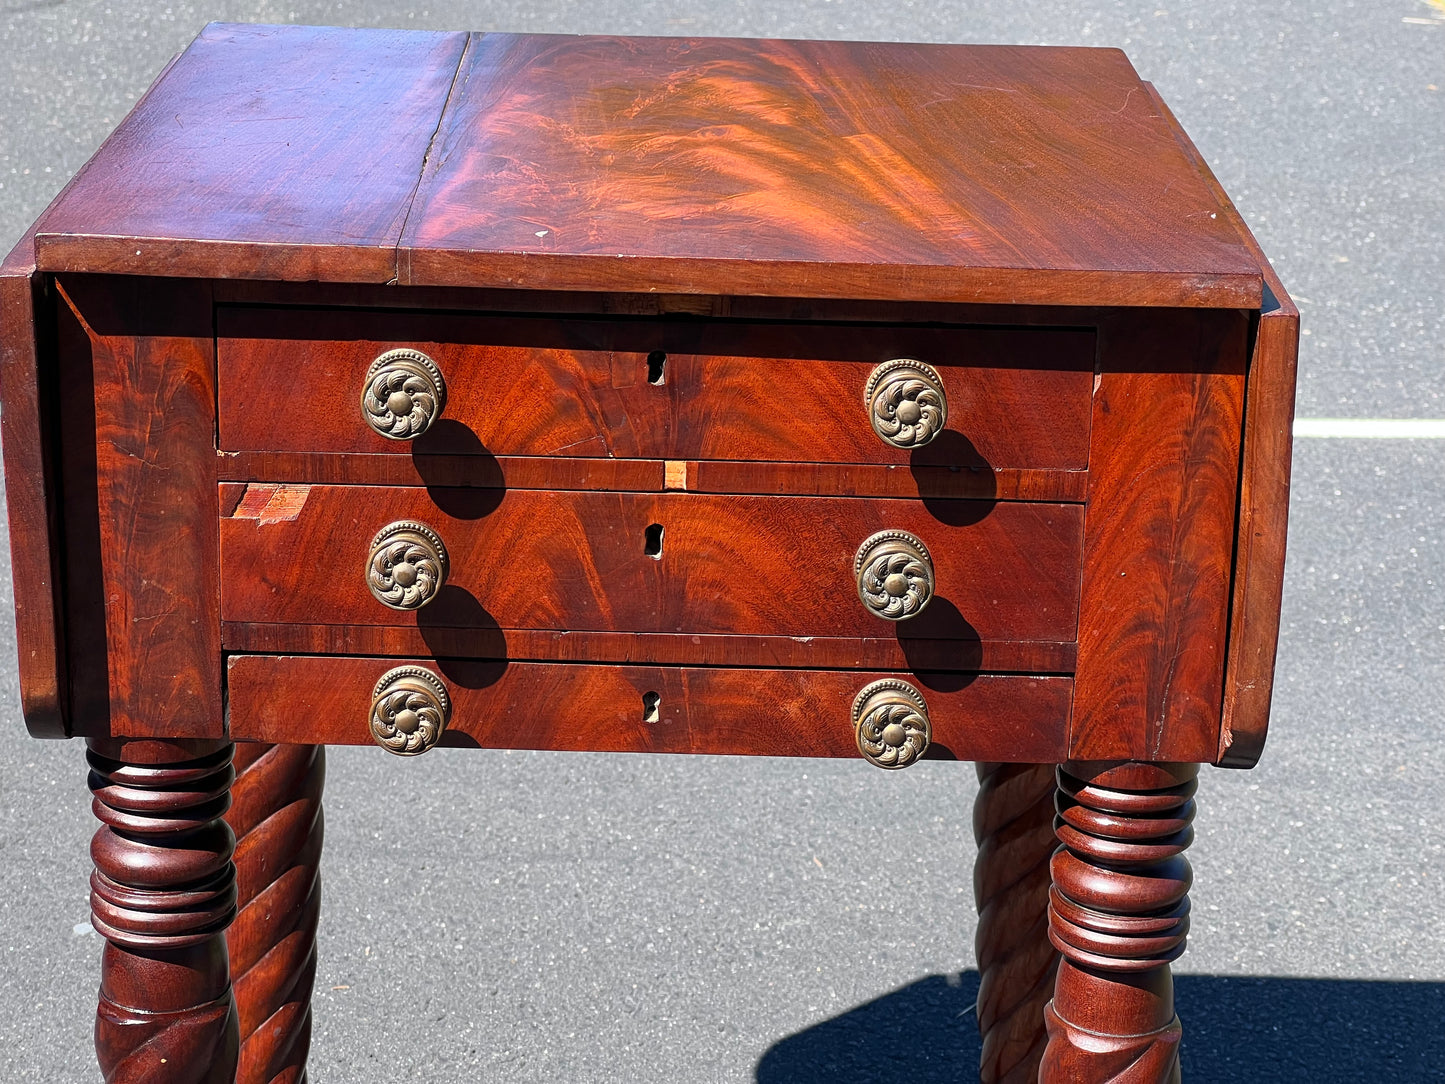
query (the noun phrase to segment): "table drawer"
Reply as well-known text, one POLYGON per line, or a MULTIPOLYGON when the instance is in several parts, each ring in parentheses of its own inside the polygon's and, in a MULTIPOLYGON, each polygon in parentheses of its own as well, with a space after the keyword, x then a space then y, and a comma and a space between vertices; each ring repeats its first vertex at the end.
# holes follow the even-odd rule
POLYGON ((220 306, 217 314, 219 445, 227 451, 496 455, 905 464, 1072 470, 1086 469, 1095 350, 1092 330, 978 328, 642 319, 585 319, 220 306), (917 358, 936 369, 944 388, 948 424, 929 444, 910 449, 886 444, 873 430, 864 397, 869 376, 880 363, 897 358, 917 358), (423 432, 412 439, 393 439, 374 431, 362 414, 362 395, 373 360, 396 347, 420 351, 434 362, 445 387, 423 432), (274 407, 277 388, 285 388, 285 410, 274 407))
POLYGON ((880 636, 906 626, 908 636, 969 640, 1073 641, 1077 636, 1083 508, 1076 505, 834 498, 337 486, 251 485, 220 525, 221 609, 224 622, 446 627, 790 636, 880 636), (855 560, 861 543, 884 529, 908 532, 924 542, 934 569, 934 597, 918 616, 895 623, 873 615, 859 598, 855 560), (373 541, 383 528, 398 522, 416 522, 434 532, 448 555, 444 587, 415 610, 392 609, 374 597, 368 583, 373 541))
POLYGON ((394 667, 421 666, 442 680, 451 710, 440 745, 498 748, 859 758, 851 714, 857 694, 875 680, 897 678, 912 684, 924 699, 933 734, 926 758, 1052 762, 1064 760, 1072 689, 1071 678, 980 674, 858 672, 467 661, 421 657, 412 659, 235 655, 227 661, 230 734, 236 740, 364 745, 373 742, 368 719, 377 682, 394 667))

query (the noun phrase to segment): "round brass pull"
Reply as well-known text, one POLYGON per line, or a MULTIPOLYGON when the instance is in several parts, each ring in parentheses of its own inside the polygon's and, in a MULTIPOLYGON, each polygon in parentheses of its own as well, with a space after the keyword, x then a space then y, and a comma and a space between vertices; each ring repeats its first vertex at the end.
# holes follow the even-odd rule
POLYGON ((425 752, 434 746, 441 736, 449 719, 451 708, 449 695, 442 679, 427 669, 416 666, 404 666, 390 670, 381 677, 374 689, 369 721, 371 735, 378 745, 395 755, 412 756, 425 752))
POLYGON ((366 583, 374 597, 388 607, 399 610, 416 610, 433 601, 444 585, 448 570, 448 554, 440 538, 430 527, 415 521, 397 521, 383 528, 372 541, 367 560, 366 583))
POLYGON ((926 702, 917 688, 899 679, 882 679, 869 684, 858 693, 851 710, 858 748, 865 759, 884 769, 902 769, 923 756, 931 741, 931 729, 926 702))
POLYGON ((855 558, 855 572, 859 597, 870 612, 886 620, 899 621, 914 617, 926 607, 933 596, 935 585, 935 572, 929 551, 919 538, 905 531, 887 530, 872 535, 861 544, 855 558))
POLYGON ((441 373, 435 362, 425 354, 411 349, 392 349, 378 356, 368 370, 361 398, 362 413, 369 427, 384 437, 399 440, 413 439, 423 433, 444 410, 446 398, 446 387, 441 373))
POLYGON ((898 448, 909 449, 920 447, 932 441, 947 423, 947 402, 941 377, 933 367, 913 359, 900 358, 887 361, 874 368, 865 385, 864 397, 873 429, 883 441, 898 448))

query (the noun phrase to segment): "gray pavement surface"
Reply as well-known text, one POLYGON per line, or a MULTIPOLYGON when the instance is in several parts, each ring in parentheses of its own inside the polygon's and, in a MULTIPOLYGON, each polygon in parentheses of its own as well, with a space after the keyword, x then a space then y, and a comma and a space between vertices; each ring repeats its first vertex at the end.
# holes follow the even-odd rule
MULTIPOLYGON (((894 776, 859 763, 475 752, 401 762, 375 749, 330 751, 325 892, 312 1064, 313 1081, 805 1082, 926 1084, 967 1078, 975 1059, 970 768, 931 762, 894 776)), ((55 0, 0 0, 0 243, 8 248, 169 59, 209 19, 473 29, 1119 45, 1170 103, 1250 222, 1305 314, 1299 404, 1304 416, 1445 417, 1445 9, 1417 0, 1358 3, 999 2, 699 0, 432 4, 424 9, 376 3, 271 2, 151 5, 55 0)), ((1440 714, 1445 685, 1445 441, 1298 441, 1284 625, 1270 746, 1255 772, 1207 771, 1201 786, 1193 936, 1177 971, 1189 1080, 1321 1082, 1445 1079, 1445 809, 1440 714)), ((18 712, 12 624, 0 622, 0 1082, 95 1080, 89 1034, 100 942, 87 926, 87 841, 93 829, 79 745, 29 741, 18 712)))

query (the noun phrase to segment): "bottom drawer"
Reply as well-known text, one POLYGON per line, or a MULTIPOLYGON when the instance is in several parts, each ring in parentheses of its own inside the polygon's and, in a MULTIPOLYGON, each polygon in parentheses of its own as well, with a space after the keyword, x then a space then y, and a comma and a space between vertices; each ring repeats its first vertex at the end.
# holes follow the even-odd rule
POLYGON ((1054 762, 1065 760, 1073 681, 1070 677, 978 674, 665 667, 598 664, 306 656, 234 655, 227 660, 230 733, 234 740, 354 745, 372 743, 371 717, 379 680, 398 667, 422 668, 441 681, 449 713, 439 744, 462 747, 860 758, 853 716, 855 700, 867 685, 888 677, 908 683, 922 696, 932 735, 925 759, 1054 762))

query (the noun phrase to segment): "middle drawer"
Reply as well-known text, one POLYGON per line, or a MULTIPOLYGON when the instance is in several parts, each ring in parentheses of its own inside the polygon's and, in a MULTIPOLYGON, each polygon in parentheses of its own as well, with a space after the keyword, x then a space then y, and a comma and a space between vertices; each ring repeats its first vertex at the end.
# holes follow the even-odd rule
POLYGON ((220 551, 223 621, 277 624, 466 627, 612 632, 857 637, 899 633, 943 639, 1074 641, 1079 603, 1083 514, 1080 505, 947 500, 934 501, 667 493, 621 493, 251 484, 221 521, 220 551), (906 532, 924 544, 933 575, 932 599, 917 616, 895 623, 874 615, 859 596, 859 545, 882 531, 906 532), (368 588, 377 534, 394 523, 420 523, 439 539, 446 552, 445 584, 415 612, 388 608, 368 588))

